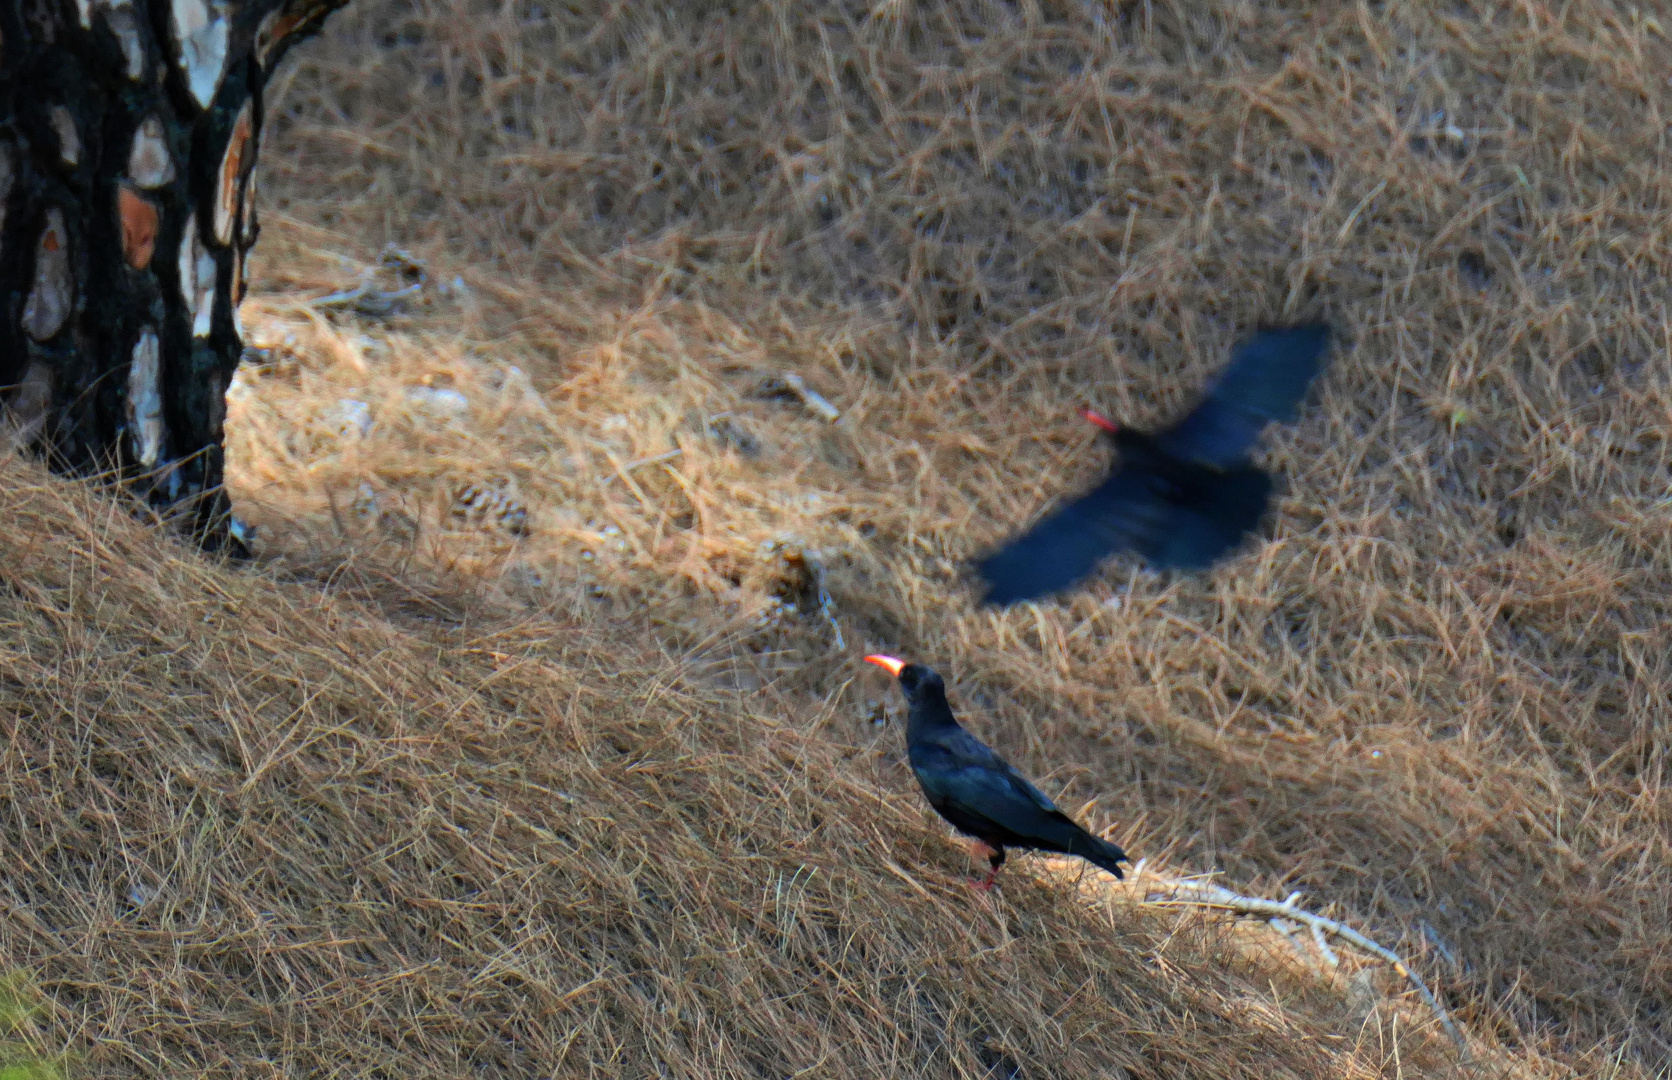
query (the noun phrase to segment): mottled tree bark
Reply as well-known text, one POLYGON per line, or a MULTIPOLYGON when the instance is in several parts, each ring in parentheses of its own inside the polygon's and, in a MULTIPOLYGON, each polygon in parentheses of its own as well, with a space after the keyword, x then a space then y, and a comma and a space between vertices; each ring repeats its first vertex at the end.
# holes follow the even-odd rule
POLYGON ((115 472, 161 512, 181 514, 210 548, 226 542, 227 507, 222 489, 224 396, 243 349, 236 309, 245 289, 245 256, 257 237, 254 168, 262 120, 262 90, 284 53, 348 0, 0 0, 0 398, 13 443, 46 452, 56 467, 83 473, 115 472))

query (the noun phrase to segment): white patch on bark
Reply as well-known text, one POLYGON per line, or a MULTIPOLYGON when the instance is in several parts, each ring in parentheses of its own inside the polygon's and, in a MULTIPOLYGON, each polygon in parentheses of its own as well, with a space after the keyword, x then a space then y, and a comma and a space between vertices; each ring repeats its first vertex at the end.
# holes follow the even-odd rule
POLYGON ((126 73, 131 80, 138 81, 142 79, 145 71, 145 54, 136 18, 129 0, 98 0, 103 9, 106 23, 116 38, 124 56, 126 73))
POLYGON ((79 164, 81 156, 81 143, 73 116, 66 106, 59 105, 51 107, 49 118, 58 139, 60 156, 65 165, 73 168, 79 164))
POLYGON ((195 223, 195 214, 187 217, 183 231, 178 260, 179 285, 182 301, 188 310, 194 310, 196 298, 196 272, 198 245, 195 223))
POLYGON ((194 98, 204 109, 210 105, 220 82, 227 52, 228 22, 219 3, 212 5, 204 0, 172 0, 173 27, 179 48, 179 60, 194 98))
POLYGON ((194 337, 208 337, 212 328, 212 317, 218 266, 213 255, 199 246, 196 258, 195 280, 196 284, 193 330, 194 337))
POLYGON ((208 336, 212 327, 212 313, 217 266, 213 255, 205 250, 198 238, 194 216, 189 216, 184 229, 178 259, 178 270, 182 300, 189 311, 193 312, 193 335, 200 338, 208 336))
POLYGON ((133 350, 129 376, 129 390, 128 399, 130 430, 137 458, 144 467, 153 468, 159 457, 163 439, 162 400, 160 390, 160 345, 156 333, 148 327, 142 331, 133 350))
POLYGON ((62 211, 55 208, 48 211, 46 226, 42 232, 37 246, 33 287, 27 299, 22 318, 23 328, 37 341, 45 341, 56 335, 63 326, 73 308, 74 292, 70 269, 68 239, 62 211))
POLYGON ((175 169, 168 149, 164 127, 158 116, 150 115, 142 122, 135 134, 128 162, 128 174, 141 188, 156 189, 169 183, 175 178, 175 169))

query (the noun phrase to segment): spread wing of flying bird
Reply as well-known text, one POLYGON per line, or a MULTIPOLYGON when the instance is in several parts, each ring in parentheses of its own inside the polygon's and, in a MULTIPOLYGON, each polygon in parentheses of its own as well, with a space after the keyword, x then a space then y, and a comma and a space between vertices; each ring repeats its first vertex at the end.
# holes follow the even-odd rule
POLYGON ((1156 569, 1205 570, 1228 554, 1259 525, 1270 501, 1273 479, 1251 463, 1249 455, 1266 425, 1293 421, 1311 383, 1322 369, 1330 331, 1323 323, 1264 331, 1240 347, 1196 407, 1174 426, 1154 435, 1122 428, 1087 409, 1085 415, 1104 429, 1119 453, 1110 474, 1092 489, 1060 506, 1026 532, 975 562, 975 571, 986 586, 984 602, 1001 605, 1043 597, 1067 588, 1091 574, 1103 560, 1118 551, 1134 551, 1156 569))

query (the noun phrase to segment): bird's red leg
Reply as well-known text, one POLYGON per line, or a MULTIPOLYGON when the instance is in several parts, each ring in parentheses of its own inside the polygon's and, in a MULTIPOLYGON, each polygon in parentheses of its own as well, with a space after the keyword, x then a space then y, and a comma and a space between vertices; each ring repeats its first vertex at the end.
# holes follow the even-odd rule
MULTIPOLYGON (((979 858, 987 858, 991 864, 998 853, 996 849, 981 840, 974 840, 970 845, 972 854, 979 858)), ((991 890, 1002 862, 992 864, 987 876, 978 884, 973 884, 972 888, 980 892, 987 892, 991 890)))

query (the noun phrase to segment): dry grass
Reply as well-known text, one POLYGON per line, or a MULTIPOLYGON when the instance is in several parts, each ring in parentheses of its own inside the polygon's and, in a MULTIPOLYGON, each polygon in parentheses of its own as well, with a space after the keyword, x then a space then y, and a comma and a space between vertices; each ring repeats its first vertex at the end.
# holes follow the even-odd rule
POLYGON ((48 868, 0 926, 60 1003, 53 1031, 109 1062, 224 1053, 233 1072, 266 1053, 290 1069, 412 1075, 467 1067, 643 1075, 982 1073, 985 1039, 1032 1075, 1390 1075, 1443 1068, 1443 1046, 1349 994, 1195 916, 1182 921, 1018 876, 993 912, 957 892, 964 859, 937 839, 900 765, 893 692, 854 660, 874 646, 935 663, 973 724, 1135 854, 1278 898, 1295 888, 1413 958, 1501 1072, 1651 1075, 1672 1061, 1672 805, 1667 798, 1672 493, 1667 130, 1672 28, 1625 4, 1096 4, 398 5, 362 0, 289 70, 264 147, 264 234, 244 323, 275 350, 234 403, 232 483, 276 577, 196 568, 92 510, 50 511, 34 479, 10 497, 42 520, 8 537, 5 567, 21 598, 7 696, 25 703, 6 772, 48 868), (1206 579, 1164 580, 1122 565, 1065 603, 995 615, 972 610, 957 564, 1102 465, 1079 402, 1141 424, 1179 409, 1250 324, 1318 313, 1345 331, 1317 407, 1267 451, 1290 483, 1272 538, 1206 579), (390 240, 468 284, 390 320, 326 316, 304 298, 348 285, 390 240), (765 389, 793 370, 844 412, 834 426, 765 389), (127 873, 175 891, 151 915, 121 906, 127 873), (813 608, 809 553, 822 563, 847 646, 813 608), (119 561, 80 539, 120 534, 119 561))
MULTIPOLYGON (((715 689, 700 666, 630 643, 631 623, 543 619, 489 629, 406 614, 404 630, 365 601, 398 609, 398 592, 351 599, 256 572, 208 566, 85 493, 17 462, 1 464, 4 672, 1 955, 30 972, 45 1007, 0 1052, 67 1053, 69 1075, 546 1076, 826 1076, 1367 1077, 1448 1072, 1449 1049, 1423 1014, 1382 996, 1398 982, 1353 966, 1321 979, 1262 934, 1185 914, 1139 907, 1064 869, 1013 879, 996 903, 971 894, 967 858, 928 824, 914 797, 868 783, 854 762, 877 758, 879 745, 843 742, 837 703, 715 689)), ((1554 1062, 1497 1051, 1486 1041, 1490 1076, 1564 1076, 1554 1062)))

